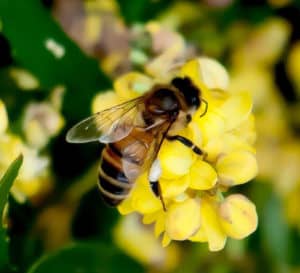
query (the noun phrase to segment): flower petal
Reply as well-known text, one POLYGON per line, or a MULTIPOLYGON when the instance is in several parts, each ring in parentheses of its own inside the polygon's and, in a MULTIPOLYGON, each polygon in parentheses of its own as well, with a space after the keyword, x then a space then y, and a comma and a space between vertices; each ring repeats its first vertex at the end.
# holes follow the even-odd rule
POLYGON ((209 140, 210 139, 221 136, 224 133, 225 129, 225 120, 222 116, 217 113, 213 111, 211 111, 211 107, 210 109, 203 117, 199 118, 195 118, 195 121, 198 125, 202 134, 203 138, 203 144, 205 145, 209 140))
POLYGON ((217 180, 217 174, 213 167, 209 164, 207 162, 203 161, 199 158, 192 166, 192 167, 190 171, 190 188, 198 190, 206 190, 210 189, 216 184, 217 180))
POLYGON ((202 81, 203 81, 208 88, 213 89, 218 89, 227 90, 229 83, 229 76, 226 70, 223 65, 222 65, 214 59, 206 57, 201 57, 198 59, 200 66, 200 72, 202 81))
POLYGON ((219 155, 231 153, 235 151, 241 151, 241 150, 250 152, 255 153, 255 151, 254 147, 247 143, 244 139, 237 136, 231 133, 226 133, 220 137, 214 138, 210 140, 209 141, 205 147, 204 145, 204 151, 208 154, 207 159, 210 162, 214 162, 218 159, 219 155))
POLYGON ((126 215, 133 212, 134 210, 134 209, 131 204, 131 198, 129 197, 126 199, 117 207, 120 214, 125 215, 126 215))
POLYGON ((220 180, 223 185, 230 186, 245 183, 252 179, 256 176, 258 172, 258 168, 256 159, 253 153, 245 151, 237 151, 224 156, 220 158, 217 162, 216 167, 220 180))
POLYGON ((223 228, 227 235, 235 239, 242 239, 244 238, 256 230, 258 221, 255 205, 249 200, 244 196, 240 194, 234 194, 227 197, 221 204, 219 208, 220 217, 220 221, 223 228))
POLYGON ((176 240, 185 240, 194 233, 195 233, 200 226, 200 205, 198 200, 193 199, 189 198, 182 202, 174 203, 168 208, 166 218, 166 233, 171 239, 176 240))
POLYGON ((240 124, 237 128, 233 130, 233 132, 239 139, 243 140, 252 145, 255 143, 256 138, 255 123, 255 119, 253 114, 251 114, 245 121, 240 124))
POLYGON ((154 212, 163 208, 160 200, 156 197, 152 191, 151 191, 149 182, 146 173, 145 173, 139 177, 135 183, 136 183, 135 187, 132 189, 129 198, 131 201, 131 205, 134 209, 135 210, 143 214, 146 214, 154 212))
POLYGON ((229 130, 236 128, 238 126, 248 118, 251 112, 252 108, 252 99, 249 93, 244 92, 230 97, 220 108, 219 110, 221 114, 224 118, 226 126, 226 129, 229 130))
POLYGON ((161 213, 159 213, 157 218, 156 221, 154 229, 154 233, 157 238, 165 229, 165 214, 162 210, 161 213))
POLYGON ((162 178, 169 179, 176 179, 180 178, 188 173, 191 166, 193 162, 193 154, 191 150, 177 141, 165 141, 159 153, 159 157, 162 169, 162 178))
POLYGON ((166 180, 168 179, 160 179, 160 184, 162 189, 162 193, 164 198, 174 198, 184 192, 188 187, 190 183, 190 179, 189 175, 184 175, 186 176, 181 177, 178 179, 166 180))
POLYGON ((201 210, 200 208, 201 214, 201 230, 203 227, 203 230, 206 234, 210 251, 218 251, 224 248, 226 241, 226 235, 223 230, 220 224, 219 220, 219 216, 217 211, 217 207, 213 200, 209 198, 205 197, 203 197, 200 204, 201 210))
POLYGON ((189 238, 190 241, 197 242, 207 242, 208 240, 207 236, 204 229, 200 226, 199 230, 196 233, 196 234, 190 237, 189 238))
POLYGON ((163 247, 167 247, 170 243, 171 242, 171 238, 165 233, 164 233, 162 241, 162 245, 163 247))

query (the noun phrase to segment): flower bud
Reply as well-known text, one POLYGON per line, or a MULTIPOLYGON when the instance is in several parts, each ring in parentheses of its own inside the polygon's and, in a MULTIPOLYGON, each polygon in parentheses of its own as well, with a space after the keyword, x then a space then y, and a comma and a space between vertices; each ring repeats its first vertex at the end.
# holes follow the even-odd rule
POLYGON ((258 221, 255 205, 249 200, 244 196, 240 194, 234 194, 227 197, 221 204, 219 208, 220 222, 223 228, 227 235, 235 239, 242 239, 244 238, 256 230, 258 221))

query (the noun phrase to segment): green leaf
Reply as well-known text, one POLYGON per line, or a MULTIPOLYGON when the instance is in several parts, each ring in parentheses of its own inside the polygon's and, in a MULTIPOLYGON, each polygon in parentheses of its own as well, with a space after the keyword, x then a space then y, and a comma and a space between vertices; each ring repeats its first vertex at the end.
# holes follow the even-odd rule
POLYGON ((18 173, 23 161, 23 156, 21 155, 15 159, 6 172, 3 176, 0 181, 0 214, 2 218, 4 208, 7 201, 8 195, 11 187, 18 174, 18 173))
POLYGON ((137 22, 145 22, 150 20, 154 18, 158 15, 159 12, 161 12, 173 3, 175 1, 167 0, 159 0, 155 1, 151 0, 118 0, 118 3, 123 17, 128 24, 131 24, 137 22))
POLYGON ((8 246, 6 231, 2 223, 2 218, 5 205, 6 204, 9 192, 12 185, 17 176, 23 160, 23 156, 21 154, 10 166, 0 181, 0 270, 7 266, 9 261, 8 256, 8 246))
POLYGON ((286 264, 288 261, 290 245, 290 234, 286 220, 284 217, 283 209, 281 200, 274 193, 270 193, 263 209, 260 221, 262 236, 262 238, 265 244, 265 248, 268 252, 268 254, 272 260, 277 264, 286 264))
POLYGON ((42 89, 49 90, 58 84, 62 84, 66 86, 67 92, 64 100, 63 111, 67 120, 77 121, 90 114, 90 106, 93 96, 100 90, 111 88, 111 82, 107 76, 99 69, 99 65, 97 61, 85 55, 80 49, 64 32, 51 16, 51 14, 42 6, 41 1, 33 0, 0 0, 0 19, 2 26, 2 32, 8 40, 12 49, 14 59, 22 66, 30 71, 38 78, 42 89), (61 55, 55 53, 54 47, 59 48, 61 55))
POLYGON ((28 273, 52 273, 54 272, 61 273, 65 272, 72 273, 80 272, 85 273, 136 273, 140 273, 144 271, 142 267, 116 249, 100 243, 75 243, 63 248, 56 252, 43 257, 39 260, 29 269, 28 273))

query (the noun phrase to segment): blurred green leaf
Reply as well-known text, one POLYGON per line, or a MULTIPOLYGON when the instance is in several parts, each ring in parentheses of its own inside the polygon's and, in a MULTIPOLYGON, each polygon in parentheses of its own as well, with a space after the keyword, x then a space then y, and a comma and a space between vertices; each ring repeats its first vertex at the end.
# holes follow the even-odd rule
POLYGON ((80 240, 85 240, 100 239, 101 242, 110 243, 112 240, 112 230, 120 216, 117 210, 107 206, 100 197, 99 193, 99 189, 95 187, 96 183, 95 171, 93 174, 94 179, 93 188, 85 194, 81 196, 80 202, 78 201, 79 204, 75 214, 74 215, 72 223, 72 234, 73 238, 80 240))
POLYGON ((283 209, 282 203, 278 196, 272 191, 268 197, 264 206, 260 220, 261 229, 263 241, 265 242, 265 246, 269 253, 270 257, 275 263, 280 264, 285 264, 288 262, 290 237, 288 226, 284 218, 283 209))
POLYGON ((14 199, 12 195, 10 195, 8 200, 9 204, 8 210, 9 226, 8 234, 9 238, 9 259, 11 268, 21 273, 26 272, 29 267, 36 259, 42 255, 43 246, 39 232, 32 232, 33 227, 34 228, 37 218, 38 209, 33 207, 29 201, 21 203, 14 199))
POLYGON ((81 272, 84 273, 128 273, 140 273, 144 271, 142 267, 116 249, 100 243, 75 243, 66 247, 65 247, 54 253, 44 256, 34 264, 28 272, 29 273, 66 273, 64 272, 73 273, 81 272))
POLYGON ((157 1, 149 0, 130 0, 132 1, 124 0, 117 0, 123 17, 128 24, 131 24, 137 22, 145 22, 154 18, 161 12, 162 12, 175 1, 173 0, 155 0, 157 1))
POLYGON ((0 269, 4 268, 8 263, 8 255, 7 238, 6 231, 2 225, 2 218, 5 205, 7 201, 8 196, 10 189, 13 184, 14 181, 17 176, 23 160, 23 156, 21 154, 10 166, 0 181, 0 235, 0 269))
POLYGON ((107 76, 100 69, 97 61, 84 55, 80 49, 62 30, 52 17, 50 13, 41 5, 40 1, 32 0, 0 0, 0 18, 2 25, 2 32, 8 40, 12 49, 14 59, 21 65, 33 73, 39 80, 43 89, 48 90, 61 83, 67 87, 67 92, 64 101, 63 110, 67 120, 71 120, 76 121, 90 114, 90 103, 95 93, 111 87, 111 83, 107 76))
POLYGON ((293 228, 291 232, 291 246, 290 257, 289 261, 293 266, 298 267, 300 266, 300 254, 299 250, 300 240, 300 233, 298 229, 297 228, 293 228))
POLYGON ((257 232, 249 237, 249 248, 255 257, 256 265, 256 271, 263 272, 284 272, 285 268, 289 262, 290 256, 290 249, 291 235, 284 214, 282 201, 274 191, 273 184, 269 181, 256 180, 249 189, 249 196, 256 206, 259 218, 259 222, 257 232))

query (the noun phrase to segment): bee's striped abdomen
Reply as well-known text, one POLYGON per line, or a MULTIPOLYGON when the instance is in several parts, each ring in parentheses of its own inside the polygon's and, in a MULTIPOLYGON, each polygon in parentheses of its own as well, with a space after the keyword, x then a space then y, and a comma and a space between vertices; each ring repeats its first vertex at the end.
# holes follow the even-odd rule
POLYGON ((109 205, 116 206, 126 199, 135 181, 138 176, 145 159, 147 153, 151 142, 153 138, 152 132, 144 132, 144 130, 134 128, 128 136, 117 142, 108 144, 103 151, 99 172, 99 188, 103 198, 109 205), (126 170, 125 174, 123 168, 127 169, 126 170))
POLYGON ((130 190, 132 186, 132 183, 130 183, 122 170, 122 165, 121 156, 116 147, 114 147, 112 143, 104 148, 102 155, 102 159, 99 170, 99 188, 103 198, 106 203, 112 206, 116 206, 120 203, 127 197, 130 190))

